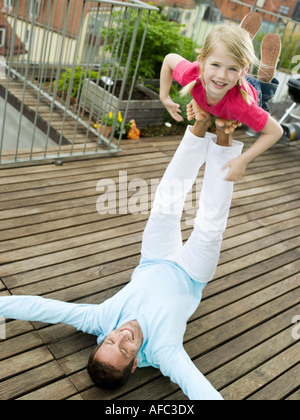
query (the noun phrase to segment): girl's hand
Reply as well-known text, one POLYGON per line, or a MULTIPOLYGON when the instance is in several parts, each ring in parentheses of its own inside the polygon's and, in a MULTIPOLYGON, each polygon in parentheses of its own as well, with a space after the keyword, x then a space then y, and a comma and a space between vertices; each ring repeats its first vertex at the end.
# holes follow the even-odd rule
POLYGON ((247 163, 244 160, 242 156, 240 156, 236 158, 227 163, 222 169, 223 170, 227 170, 225 169, 230 168, 228 174, 225 179, 226 181, 230 181, 234 182, 239 181, 243 177, 247 167, 247 163))
POLYGON ((179 122, 180 122, 184 121, 183 117, 179 114, 183 111, 180 110, 180 105, 175 103, 169 95, 166 99, 162 100, 162 102, 165 107, 169 113, 172 117, 174 119, 179 122))

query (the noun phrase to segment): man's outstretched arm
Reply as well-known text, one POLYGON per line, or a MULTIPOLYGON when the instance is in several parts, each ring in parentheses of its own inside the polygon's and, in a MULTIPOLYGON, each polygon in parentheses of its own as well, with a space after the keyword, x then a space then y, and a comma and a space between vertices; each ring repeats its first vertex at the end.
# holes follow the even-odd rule
POLYGON ((173 382, 178 384, 181 389, 190 400, 223 400, 221 395, 211 384, 199 370, 192 361, 186 352, 182 346, 182 349, 175 353, 173 348, 170 352, 166 349, 160 353, 162 356, 160 365, 160 369, 164 376, 168 376, 173 382))
POLYGON ((77 329, 90 334, 98 336, 102 333, 99 322, 99 317, 98 313, 99 307, 98 305, 89 305, 68 303, 50 299, 46 299, 36 296, 9 296, 5 297, 0 297, 0 315, 7 319, 14 319, 30 321, 38 321, 53 324, 63 323, 71 325, 77 329))

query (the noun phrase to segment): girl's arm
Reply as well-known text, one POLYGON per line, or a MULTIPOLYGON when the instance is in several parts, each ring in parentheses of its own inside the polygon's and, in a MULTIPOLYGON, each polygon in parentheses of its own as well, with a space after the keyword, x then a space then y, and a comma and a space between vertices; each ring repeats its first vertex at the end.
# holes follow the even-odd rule
POLYGON ((231 168, 226 178, 227 181, 231 181, 235 182, 241 179, 246 171, 247 165, 251 162, 257 157, 263 153, 276 143, 283 135, 283 130, 276 120, 269 116, 267 123, 263 130, 261 135, 253 145, 245 152, 239 157, 229 162, 223 169, 231 168))
POLYGON ((168 54, 164 59, 161 71, 160 80, 160 99, 162 103, 170 114, 175 120, 179 122, 183 121, 181 114, 180 105, 173 102, 169 94, 173 79, 173 71, 176 66, 180 61, 184 60, 184 58, 177 54, 168 54))

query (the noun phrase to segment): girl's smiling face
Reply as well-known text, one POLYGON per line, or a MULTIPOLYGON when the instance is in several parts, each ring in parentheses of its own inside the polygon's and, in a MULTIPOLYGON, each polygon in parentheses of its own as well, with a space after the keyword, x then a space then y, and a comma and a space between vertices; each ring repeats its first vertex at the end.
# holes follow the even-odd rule
POLYGON ((202 73, 206 94, 206 98, 209 105, 213 106, 222 100, 229 90, 231 90, 237 83, 243 72, 243 70, 240 66, 237 61, 232 58, 224 49, 220 43, 220 46, 216 47, 213 52, 205 61, 204 66, 201 64, 202 73))

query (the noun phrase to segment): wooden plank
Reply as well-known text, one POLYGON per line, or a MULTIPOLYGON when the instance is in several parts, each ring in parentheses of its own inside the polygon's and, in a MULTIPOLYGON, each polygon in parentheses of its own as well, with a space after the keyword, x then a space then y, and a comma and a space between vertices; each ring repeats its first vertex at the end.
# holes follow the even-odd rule
POLYGON ((294 392, 289 396, 285 399, 288 400, 299 401, 300 399, 300 389, 298 389, 298 390, 294 392))
MULTIPOLYGON (((40 203, 37 205, 25 207, 20 211, 20 209, 16 209, 4 210, 0 212, 0 219, 4 220, 9 219, 13 217, 22 217, 30 214, 33 215, 39 214, 43 212, 53 212, 62 209, 78 207, 89 204, 94 206, 95 202, 99 195, 96 194, 94 189, 94 195, 86 195, 81 198, 81 197, 74 200, 71 199, 63 201, 53 202, 49 202, 49 198, 46 203, 40 203)), ((285 190, 279 191, 272 192, 272 194, 266 193, 264 199, 268 199, 271 195, 272 198, 279 195, 282 196, 286 192, 285 190)), ((253 203, 253 197, 250 202, 253 203)), ((291 191, 293 192, 293 188, 291 191)))
MULTIPOLYGON (((201 324, 201 330, 194 328, 195 324, 193 323, 189 328, 189 337, 193 336, 195 338, 187 343, 186 348, 191 356, 193 358, 202 353, 209 350, 214 346, 217 347, 231 338, 239 335, 247 329, 254 328, 260 323, 265 322, 273 316, 297 304, 297 300, 295 299, 295 295, 300 290, 298 288, 273 300, 244 313, 239 316, 233 317, 227 323, 223 322, 221 309, 219 312, 219 318, 213 315, 207 315, 205 320, 203 317, 203 324, 201 324), (193 326, 194 331, 190 330, 193 326)), ((229 314, 227 319, 230 319, 230 314, 229 314)), ((224 311, 229 309, 227 306, 224 311)))
POLYGON ((300 343, 296 343, 294 346, 281 353, 239 380, 224 389, 223 394, 227 400, 235 399, 265 400, 279 399, 283 398, 292 391, 299 387, 300 369, 300 365, 293 367, 299 356, 300 347, 300 343), (256 393, 255 391, 261 388, 264 388, 256 393), (270 386, 265 386, 265 385, 271 382, 270 386), (252 394, 254 394, 250 397, 247 397, 252 394), (274 381, 277 377, 279 378, 275 381, 274 381), (283 375, 286 371, 288 372, 283 375))
POLYGON ((21 177, 13 179, 14 183, 11 182, 7 184, 3 182, 3 185, 0 185, 0 192, 6 193, 7 195, 1 198, 1 201, 8 201, 9 199, 20 198, 20 196, 14 192, 21 191, 29 196, 34 196, 34 192, 39 192, 42 187, 47 186, 47 193, 52 194, 53 192, 60 191, 58 188, 54 189, 55 186, 63 187, 68 185, 67 190, 71 188, 81 189, 85 188, 90 184, 84 184, 84 182, 98 180, 102 178, 104 173, 105 178, 115 178, 116 180, 120 171, 126 170, 128 177, 133 176, 139 176, 144 178, 148 172, 161 171, 169 161, 167 157, 157 158, 158 159, 151 158, 151 166, 148 159, 140 159, 137 161, 133 161, 135 167, 131 168, 128 168, 128 161, 117 165, 109 164, 109 170, 103 165, 90 168, 85 167, 80 170, 66 170, 59 173, 55 172, 45 172, 23 177, 22 182, 17 180, 21 177))
POLYGON ((263 261, 268 260, 271 256, 283 253, 291 249, 297 248, 300 244, 300 238, 295 238, 290 240, 284 241, 268 248, 251 254, 251 259, 247 256, 241 258, 233 262, 226 263, 218 267, 216 274, 216 278, 224 276, 230 273, 236 272, 244 268, 263 261))
MULTIPOLYGON (((10 251, 28 246, 50 242, 62 238, 74 237, 78 235, 78 230, 82 234, 95 231, 99 231, 104 228, 132 223, 136 220, 141 220, 146 221, 149 215, 126 215, 122 217, 100 218, 95 212, 91 215, 78 217, 78 224, 71 218, 63 221, 49 222, 44 227, 41 223, 31 226, 30 235, 27 228, 11 230, 4 231, 1 240, 6 242, 0 243, 0 252, 6 251, 10 251), (9 237, 13 235, 13 231, 15 235, 19 235, 17 239, 9 241, 9 237), (68 229, 60 230, 64 225, 69 223, 72 227, 68 229), (84 219, 90 223, 80 225, 84 219), (41 231, 46 231, 46 234, 36 235, 41 231), (22 242, 22 232, 25 237, 22 242)), ((296 226, 297 219, 296 218, 300 213, 300 208, 294 210, 286 211, 264 218, 260 219, 260 224, 263 224, 264 226, 275 225, 272 229, 261 229, 260 233, 262 237, 268 233, 287 229, 292 225, 296 226), (282 222, 286 219, 288 220, 285 225, 282 222)), ((236 242, 240 244, 250 242, 252 238, 257 240, 259 233, 257 229, 244 235, 244 238, 240 235, 235 236, 236 242)), ((224 236, 226 238, 230 236, 230 227, 224 236)), ((299 201, 295 201, 291 207, 299 205, 299 201)), ((277 206, 277 212, 281 211, 281 206, 277 206)), ((17 256, 14 252, 13 257, 17 261, 17 256)), ((282 205, 282 211, 286 206, 282 205)), ((226 247, 226 242, 222 248, 226 247)), ((243 227, 247 226, 246 222, 243 227)))
MULTIPOLYGON (((227 385, 238 380, 254 370, 268 360, 272 359, 274 355, 278 354, 286 350, 287 347, 293 345, 295 342, 292 337, 290 327, 270 339, 251 349, 242 354, 241 356, 236 358, 230 362, 211 373, 207 377, 218 389, 222 389, 227 385)), ((226 399, 227 392, 226 390, 223 394, 226 399)), ((234 399, 241 399, 239 397, 234 399)))
MULTIPOLYGON (((49 265, 49 259, 46 254, 44 257, 28 258, 26 263, 19 263, 17 262, 5 265, 4 267, 0 269, 0 275, 3 277, 25 271, 49 265)), ((252 253, 251 264, 256 263, 264 259, 269 259, 270 253, 273 255, 290 249, 290 247, 294 248, 300 245, 298 236, 295 230, 296 238, 280 242, 279 244, 271 246, 265 250, 259 251, 252 253)), ((91 248, 90 245, 84 245, 80 246, 80 239, 77 244, 76 242, 71 246, 76 247, 76 255, 78 258, 82 255, 89 255, 89 250, 91 250, 95 253, 106 250, 105 243, 97 244, 91 248)), ((236 272, 248 263, 248 256, 244 258, 240 258, 235 264, 231 263, 220 265, 217 271, 217 276, 222 276, 226 275, 228 270, 233 271, 233 266, 236 272)), ((51 253, 51 261, 54 263, 58 263, 64 260, 75 258, 73 252, 68 250, 64 252, 51 253), (70 253, 70 257, 66 256, 70 253)), ((141 230, 137 224, 138 229, 137 234, 127 235, 128 243, 140 242, 141 230)), ((120 237, 118 243, 117 239, 115 247, 122 245, 122 237, 120 237)), ((14 260, 18 260, 17 253, 10 254, 14 260)), ((108 242, 110 246, 114 247, 113 240, 108 242)), ((26 250, 22 250, 20 255, 25 254, 26 259, 26 250)), ((276 235, 282 240, 283 236, 278 233, 276 235)), ((95 240, 97 240, 97 234, 95 234, 95 240)), ((30 248, 28 252, 32 255, 30 248)), ((9 260, 5 260, 6 256, 4 256, 4 260, 9 262, 9 260)), ((87 238, 92 238, 88 234, 87 238)), ((42 248, 38 248, 39 253, 42 248)))
MULTIPOLYGON (((237 302, 246 297, 265 289, 265 288, 274 286, 280 281, 282 281, 290 276, 297 275, 300 270, 300 262, 298 258, 294 261, 275 269, 265 274, 256 277, 254 272, 251 281, 243 281, 239 284, 235 284, 232 288, 230 283, 227 289, 222 290, 222 295, 220 299, 219 294, 210 294, 211 287, 204 290, 203 297, 203 301, 206 305, 200 305, 194 318, 213 312, 219 308, 221 299, 223 307, 233 302, 237 302)), ((224 279, 225 285, 226 283, 226 279, 224 279)), ((193 315, 190 319, 194 319, 193 315)), ((208 286, 212 286, 212 283, 208 286)), ((251 272, 249 274, 251 277, 251 272)))
MULTIPOLYGON (((32 189, 23 190, 22 197, 22 206, 25 207, 49 202, 73 199, 74 195, 74 191, 80 191, 81 196, 85 197, 92 195, 96 195, 96 186, 99 178, 92 177, 91 181, 73 183, 73 178, 69 178, 63 185, 53 186, 47 186, 47 190, 42 186, 32 189)), ((297 177, 293 182, 289 180, 266 186, 253 188, 249 188, 246 192, 243 190, 235 192, 234 197, 241 198, 247 193, 247 197, 278 190, 278 188, 284 188, 288 185, 293 185, 298 186, 300 182, 297 177)), ((20 200, 20 192, 7 192, 2 195, 0 206, 1 211, 18 207, 20 200)), ((130 181, 130 176, 147 181, 154 179, 159 179, 158 173, 154 166, 150 168, 151 172, 146 172, 144 168, 141 172, 137 172, 125 171, 130 181)), ((119 175, 111 172, 111 177, 109 173, 107 177, 118 184, 119 179, 119 175)), ((162 168, 160 164, 157 168, 162 168)))
POLYGON ((5 283, 11 282, 11 284, 17 285, 30 283, 30 278, 31 276, 32 282, 44 280, 55 277, 73 273, 93 267, 97 270, 101 270, 103 266, 110 262, 114 261, 115 262, 135 256, 140 260, 140 243, 119 248, 117 253, 111 250, 73 260, 71 264, 67 261, 51 266, 51 271, 49 271, 49 267, 47 267, 31 270, 30 272, 17 274, 5 278, 5 283))
POLYGON ((34 329, 31 323, 24 321, 14 320, 12 321, 6 321, 6 340, 16 337, 27 332, 33 331, 34 329))
POLYGON ((0 400, 4 400, 15 399, 30 391, 42 386, 61 379, 64 375, 63 371, 62 371, 57 362, 53 361, 48 363, 24 373, 16 376, 10 379, 4 381, 0 383, 0 400))
MULTIPOLYGON (((257 348, 262 348, 266 355, 265 343, 276 341, 276 349, 280 346, 284 349, 294 343, 291 343, 290 322, 293 315, 294 307, 276 315, 272 318, 253 328, 231 339, 224 344, 199 357, 197 362, 200 369, 203 373, 211 372, 209 377, 217 383, 220 388, 231 382, 231 374, 238 376, 234 372, 230 372, 230 366, 234 366, 235 363, 240 365, 240 369, 245 369, 239 360, 246 360, 246 363, 251 365, 257 361, 253 360, 253 355, 257 348), (221 376, 223 371, 226 373, 225 379, 221 376), (278 338, 282 344, 277 343, 278 338)), ((273 354, 277 354, 274 350, 273 354)))
POLYGON ((48 346, 51 352, 57 360, 65 356, 86 348, 88 346, 92 346, 95 342, 95 337, 93 336, 81 333, 78 333, 64 339, 64 340, 57 343, 49 344, 48 346))
MULTIPOLYGON (((67 219, 63 219, 63 212, 61 212, 59 220, 51 222, 45 222, 45 227, 42 223, 41 216, 37 219, 32 217, 19 220, 23 226, 31 225, 30 233, 34 234, 45 231, 52 230, 54 235, 57 234, 57 230, 62 226, 62 227, 70 225, 78 227, 78 226, 86 221, 90 224, 91 222, 100 220, 99 215, 94 211, 85 215, 80 215, 67 219)), ((8 221, 6 220, 2 225, 8 227, 7 231, 3 229, 3 240, 6 240, 17 235, 18 239, 22 236, 28 236, 28 229, 24 227, 20 229, 11 229, 8 221)), ((278 205, 276 207, 276 211, 279 216, 274 215, 263 218, 260 219, 260 224, 266 225, 271 224, 268 220, 272 221, 276 218, 275 222, 289 213, 286 210, 288 204, 283 204, 282 206, 278 205), (279 211, 284 211, 283 216, 279 211)), ((119 218, 107 215, 109 217, 101 217, 101 220, 111 220, 112 223, 118 223, 119 218), (112 221, 113 218, 116 221, 112 221)), ((240 221, 236 216, 234 219, 230 216, 228 226, 236 225, 240 221)), ((257 220, 256 216, 257 212, 253 211, 246 216, 249 219, 257 220)), ((51 214, 47 213, 44 217, 48 220, 51 219, 51 214)), ((146 220, 147 216, 139 215, 141 219, 146 220)), ((292 208, 297 205, 297 201, 290 205, 292 208)), ((225 238, 227 238, 229 230, 225 233, 225 238)), ((131 217, 134 222, 134 217, 130 215, 127 220, 131 217)), ((87 206, 82 209, 90 210, 87 206)), ((248 224, 245 222, 242 227, 248 224)), ((66 210, 66 215, 70 214, 66 210)), ((267 206, 269 202, 267 199, 267 206)), ((123 216, 121 220, 125 219, 123 216)), ((8 246, 10 243, 6 242, 8 246)), ((17 219, 12 219, 13 221, 17 219)), ((298 209, 294 211, 298 211, 298 209)))
POLYGON ((67 179, 73 179, 73 183, 77 180, 83 181, 103 176, 107 177, 107 172, 115 173, 119 171, 131 169, 128 162, 134 163, 134 168, 143 167, 150 167, 159 164, 167 164, 170 159, 160 152, 146 153, 129 156, 120 156, 117 158, 110 158, 110 160, 103 158, 103 163, 95 165, 95 161, 91 160, 78 162, 74 169, 74 162, 67 162, 62 166, 49 165, 39 166, 30 169, 26 167, 11 169, 1 169, 1 175, 0 184, 1 188, 10 185, 9 191, 14 191, 21 190, 29 181, 31 189, 35 186, 40 187, 44 181, 51 185, 54 183, 61 184, 67 179), (36 184, 33 183, 39 181, 41 182, 36 184))
POLYGON ((22 240, 20 243, 20 247, 15 243, 8 242, 8 252, 1 252, 1 245, 0 248, 0 264, 27 259, 38 256, 50 254, 57 252, 80 247, 90 244, 95 244, 99 242, 103 243, 109 239, 116 238, 120 239, 123 236, 129 236, 130 233, 142 232, 145 226, 145 221, 129 224, 128 225, 117 227, 100 231, 98 226, 90 226, 92 231, 86 234, 78 235, 77 236, 74 230, 70 238, 53 241, 50 238, 43 243, 39 243, 33 246, 30 238, 25 238, 25 243, 22 247, 22 240), (14 246, 19 247, 14 250, 14 246))
MULTIPOLYGON (((214 279, 205 289, 201 305, 189 321, 185 337, 185 348, 199 368, 217 388, 223 391, 265 368, 268 376, 264 384, 255 386, 246 395, 234 398, 296 398, 299 386, 292 378, 297 372, 293 370, 299 361, 299 350, 290 334, 291 320, 295 313, 299 313, 300 234, 300 184, 297 177, 300 149, 276 145, 250 165, 243 180, 236 184, 233 203, 224 239, 220 263, 214 279)), ((0 213, 0 295, 17 294, 38 294, 46 297, 68 301, 99 304, 115 294, 129 281, 133 270, 139 262, 141 237, 148 215, 117 214, 100 216, 94 208, 98 197, 96 186, 99 179, 115 179, 119 188, 118 176, 121 169, 128 172, 128 181, 137 177, 150 181, 161 177, 180 140, 180 137, 124 142, 124 153, 118 156, 66 163, 61 167, 42 165, 1 169, 0 192, 2 209, 0 213)), ((7 326, 8 339, 0 343, 0 365, 3 369, 0 385, 8 387, 3 399, 95 399, 186 398, 176 385, 172 384, 155 369, 139 369, 124 388, 115 392, 102 391, 93 386, 85 368, 88 357, 95 344, 95 337, 87 336, 66 325, 50 325, 34 322, 8 321, 7 326), (18 389, 17 380, 25 375, 24 389, 18 389), (41 369, 41 381, 39 381, 36 369, 41 369), (45 379, 50 368, 49 380, 45 379), (24 370, 28 360, 28 370, 24 370)), ((196 189, 193 197, 189 197, 182 226, 184 241, 193 229, 189 221, 194 216, 196 189)), ((253 142, 246 139, 246 148, 253 142)), ((245 136, 238 134, 238 138, 244 140, 245 136)))
POLYGON ((46 347, 42 347, 35 349, 10 358, 7 358, 0 363, 0 381, 10 377, 21 373, 28 370, 36 367, 45 363, 53 360, 53 357, 49 351, 46 347))
POLYGON ((80 258, 81 257, 85 257, 110 250, 113 248, 117 248, 133 244, 141 243, 141 234, 140 232, 134 233, 125 237, 116 238, 106 242, 97 243, 90 245, 77 246, 75 252, 74 249, 69 249, 65 251, 55 252, 51 254, 38 257, 29 258, 23 261, 9 263, 4 265, 0 269, 0 276, 3 277, 14 274, 22 273, 22 272, 50 266, 54 264, 62 263, 68 261, 74 260, 74 257, 80 258))
MULTIPOLYGON (((220 346, 198 358, 197 364, 201 372, 205 374, 211 372, 207 376, 220 390, 232 382, 233 378, 237 379, 244 374, 248 373, 247 369, 251 370, 260 365, 262 362, 271 358, 269 354, 273 355, 293 344, 290 328, 290 321, 293 316, 294 312, 297 308, 292 308, 274 317, 253 329, 250 330, 220 346)), ((182 391, 178 391, 174 394, 172 394, 166 399, 182 399, 183 395, 182 391)), ((300 304, 298 307, 300 311, 300 304)))
POLYGON ((1 347, 0 360, 3 360, 7 358, 35 348, 44 345, 40 337, 37 332, 30 332, 23 335, 10 339, 5 340, 1 342, 1 347))
MULTIPOLYGON (((77 391, 76 389, 69 379, 65 378, 57 381, 51 384, 34 391, 28 394, 26 394, 16 400, 24 400, 28 401, 32 400, 36 401, 53 400, 60 400, 71 399, 71 397, 77 395, 77 391)), ((79 397, 78 399, 83 399, 79 397)))

